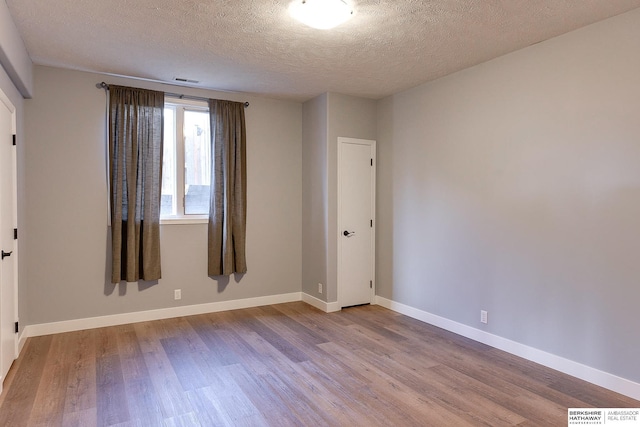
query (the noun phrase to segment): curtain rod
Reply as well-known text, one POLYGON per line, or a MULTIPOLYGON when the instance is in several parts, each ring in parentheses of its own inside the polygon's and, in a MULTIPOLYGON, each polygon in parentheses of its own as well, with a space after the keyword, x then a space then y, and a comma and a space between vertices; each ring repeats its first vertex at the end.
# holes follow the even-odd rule
MULTIPOLYGON (((187 99, 203 101, 207 101, 210 99, 208 98, 203 97, 188 95, 165 92, 165 95, 171 97, 182 99, 187 99)), ((108 90, 110 85, 104 82, 100 83, 96 84, 96 88, 108 90)), ((248 102, 244 102, 244 104, 245 108, 249 107, 250 103, 248 102)))

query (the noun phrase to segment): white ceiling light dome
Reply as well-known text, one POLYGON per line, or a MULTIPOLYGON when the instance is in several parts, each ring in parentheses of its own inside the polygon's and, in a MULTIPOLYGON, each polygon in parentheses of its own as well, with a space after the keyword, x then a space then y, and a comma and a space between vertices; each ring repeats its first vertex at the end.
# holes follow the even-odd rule
POLYGON ((292 17, 309 26, 318 29, 331 29, 345 22, 353 16, 354 12, 351 6, 343 0, 294 0, 289 7, 289 12, 292 17))

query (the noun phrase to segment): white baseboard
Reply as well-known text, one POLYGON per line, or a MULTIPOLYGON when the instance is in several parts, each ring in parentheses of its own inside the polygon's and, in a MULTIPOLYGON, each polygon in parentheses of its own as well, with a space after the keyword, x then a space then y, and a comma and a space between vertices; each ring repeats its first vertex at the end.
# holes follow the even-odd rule
POLYGON ((21 353, 23 349, 25 344, 28 337, 25 332, 24 330, 20 332, 18 339, 18 345, 16 357, 21 353))
POLYGON ((31 337, 89 329, 170 318, 216 312, 297 301, 303 299, 300 292, 293 293, 251 298, 202 304, 176 307, 113 315, 57 322, 31 325, 26 326, 19 339, 19 349, 22 349, 27 338, 31 337))
POLYGON ((327 313, 332 312, 340 311, 341 308, 338 302, 334 302, 328 303, 318 299, 306 293, 302 293, 302 301, 319 309, 327 313))
POLYGON ((550 353, 480 330, 391 300, 376 295, 376 304, 397 312, 455 333, 534 362, 622 394, 640 400, 640 384, 550 353))

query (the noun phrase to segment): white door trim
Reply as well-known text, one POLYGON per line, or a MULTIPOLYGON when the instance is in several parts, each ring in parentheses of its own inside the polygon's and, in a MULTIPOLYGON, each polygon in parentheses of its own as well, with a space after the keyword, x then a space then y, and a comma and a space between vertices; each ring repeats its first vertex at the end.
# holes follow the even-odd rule
MULTIPOLYGON (((19 323, 19 294, 19 240, 14 238, 14 246, 15 256, 13 260, 14 268, 14 276, 13 274, 14 287, 13 291, 14 297, 14 322, 19 323)), ((13 227, 16 231, 18 228, 18 165, 17 146, 13 146, 12 152, 13 160, 13 220, 14 222, 13 227)), ((13 109, 9 108, 12 114, 12 133, 17 139, 17 115, 15 107, 11 106, 13 109)), ((19 354, 19 335, 17 331, 14 336, 14 360, 18 358, 19 354)))
MULTIPOLYGON (((12 264, 13 276, 11 285, 12 289, 13 299, 10 303, 12 305, 13 313, 11 313, 12 321, 17 323, 18 317, 18 247, 17 240, 12 240, 12 246, 2 248, 13 252, 10 258, 2 261, 5 265, 12 264)), ((10 229, 17 229, 17 154, 16 146, 12 146, 10 163, 12 163, 11 172, 12 185, 10 198, 12 205, 12 209, 10 229)), ((0 103, 2 108, 6 107, 10 115, 10 135, 16 135, 16 108, 4 92, 0 88, 0 103)), ((12 334, 13 348, 11 364, 18 356, 18 334, 12 334)), ((0 392, 5 379, 4 372, 0 378, 0 392)), ((5 135, 2 135, 3 139, 1 143, 6 144, 10 144, 10 139, 4 140, 5 135)), ((6 232, 7 224, 2 222, 3 231, 6 232)), ((7 361, 2 360, 3 367, 7 361)), ((6 325, 2 325, 2 329, 6 329, 6 325)), ((5 338, 0 336, 0 342, 5 338)), ((0 221, 6 221, 5 217, 0 221)), ((10 329, 13 330, 13 324, 10 329)), ((6 198, 6 195, 1 196, 6 198)))
POLYGON ((371 218, 373 222, 373 227, 371 227, 371 274, 372 286, 370 290, 370 303, 375 304, 376 285, 375 274, 375 265, 376 217, 375 219, 376 205, 376 141, 344 137, 338 137, 337 142, 337 234, 335 237, 337 240, 337 296, 339 307, 343 307, 342 288, 342 280, 341 276, 342 268, 342 248, 341 241, 343 229, 342 218, 341 185, 342 179, 341 168, 343 160, 341 146, 346 143, 353 144, 367 145, 371 147, 372 164, 371 171, 372 192, 371 197, 371 218))

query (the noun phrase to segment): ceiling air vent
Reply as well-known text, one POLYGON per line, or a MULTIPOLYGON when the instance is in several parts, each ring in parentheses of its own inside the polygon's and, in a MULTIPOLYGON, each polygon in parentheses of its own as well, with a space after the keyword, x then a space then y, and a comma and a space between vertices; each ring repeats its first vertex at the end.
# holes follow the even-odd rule
POLYGON ((196 80, 183 78, 179 77, 175 77, 174 80, 175 81, 185 83, 189 83, 196 84, 200 83, 200 82, 196 80))

